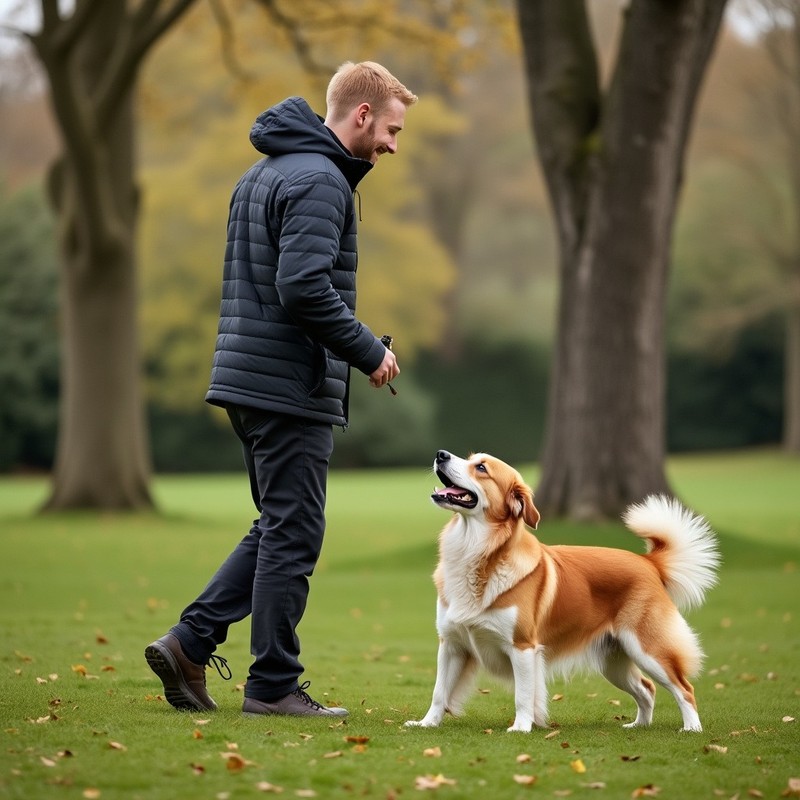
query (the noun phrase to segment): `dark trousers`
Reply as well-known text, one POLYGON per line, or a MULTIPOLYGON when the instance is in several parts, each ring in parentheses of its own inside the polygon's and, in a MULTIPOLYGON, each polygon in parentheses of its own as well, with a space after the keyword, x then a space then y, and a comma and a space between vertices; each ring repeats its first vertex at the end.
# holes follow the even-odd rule
POLYGON ((333 446, 332 428, 329 424, 237 406, 228 408, 229 419, 242 443, 254 501, 261 516, 219 569, 199 597, 185 609, 178 624, 172 629, 190 660, 205 664, 216 647, 225 641, 229 626, 251 614, 251 653, 254 657, 245 688, 245 696, 267 701, 277 700, 296 689, 303 668, 299 660, 300 646, 296 631, 306 606, 310 578, 320 554, 324 534, 327 473, 333 446))

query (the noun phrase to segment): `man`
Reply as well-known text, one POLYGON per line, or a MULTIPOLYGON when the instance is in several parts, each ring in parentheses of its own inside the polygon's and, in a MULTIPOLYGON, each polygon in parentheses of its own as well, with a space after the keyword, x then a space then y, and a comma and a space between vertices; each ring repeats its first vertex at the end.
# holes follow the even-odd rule
POLYGON ((226 662, 213 654, 226 639, 229 625, 251 614, 251 665, 244 692, 243 712, 247 715, 347 716, 346 709, 326 707, 307 695, 308 682, 301 684, 300 644, 295 630, 305 611, 309 579, 317 562, 323 540, 327 471, 333 446, 332 425, 347 426, 350 365, 369 376, 371 385, 380 389, 400 373, 394 354, 355 316, 357 252, 354 190, 382 154, 395 152, 407 109, 418 99, 380 64, 347 62, 332 77, 327 92, 327 115, 323 122, 300 97, 290 98, 259 115, 249 136, 255 148, 266 156, 247 171, 235 187, 230 207, 219 329, 207 402, 224 407, 242 444, 253 496, 261 516, 169 633, 145 648, 146 661, 163 683, 166 698, 176 709, 209 710, 217 707, 205 688, 205 665, 211 663, 231 677, 226 662))

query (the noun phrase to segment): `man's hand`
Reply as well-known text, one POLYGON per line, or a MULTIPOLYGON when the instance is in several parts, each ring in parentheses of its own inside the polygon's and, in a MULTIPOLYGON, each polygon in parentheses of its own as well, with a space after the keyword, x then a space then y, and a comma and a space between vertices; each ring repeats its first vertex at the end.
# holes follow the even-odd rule
POLYGON ((369 380, 370 384, 375 388, 380 388, 396 378, 400 371, 394 353, 387 348, 381 365, 370 375, 369 380))

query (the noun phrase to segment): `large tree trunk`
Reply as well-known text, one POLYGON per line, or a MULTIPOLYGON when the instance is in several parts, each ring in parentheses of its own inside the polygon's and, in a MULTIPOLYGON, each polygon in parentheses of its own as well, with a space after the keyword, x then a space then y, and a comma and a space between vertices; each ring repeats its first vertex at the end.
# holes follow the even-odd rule
POLYGON ((539 155, 553 207, 559 244, 560 306, 537 506, 547 515, 589 520, 616 517, 627 504, 653 492, 669 492, 665 469, 665 378, 664 333, 667 280, 672 232, 687 137, 697 94, 721 20, 725 0, 635 0, 627 7, 616 65, 605 97, 598 84, 597 63, 583 0, 518 0, 520 27, 525 50, 531 108, 539 155))
POLYGON ((139 509, 153 506, 148 484, 151 476, 146 427, 140 387, 140 362, 137 338, 135 235, 139 216, 135 169, 133 98, 140 62, 153 43, 195 0, 145 0, 130 7, 126 0, 80 0, 68 11, 52 0, 41 0, 42 28, 30 37, 50 80, 53 109, 63 139, 63 153, 50 172, 50 197, 58 217, 61 258, 62 334, 62 387, 59 430, 51 496, 46 509, 89 508, 139 509))

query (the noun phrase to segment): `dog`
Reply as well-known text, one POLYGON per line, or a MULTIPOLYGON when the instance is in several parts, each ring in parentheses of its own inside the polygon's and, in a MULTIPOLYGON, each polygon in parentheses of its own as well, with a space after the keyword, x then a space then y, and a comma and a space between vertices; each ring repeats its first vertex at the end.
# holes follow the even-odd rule
POLYGON ((457 717, 470 693, 479 667, 513 684, 516 716, 508 732, 525 732, 548 725, 547 679, 554 674, 568 676, 578 670, 598 671, 616 687, 630 694, 638 706, 635 720, 624 727, 650 725, 655 703, 655 682, 667 689, 678 703, 685 731, 702 731, 690 677, 697 673, 704 657, 697 638, 679 611, 702 604, 706 590, 714 585, 720 560, 716 538, 704 519, 689 512, 678 501, 656 494, 628 508, 622 518, 630 530, 648 543, 646 555, 602 546, 547 546, 526 528, 536 529, 540 520, 531 489, 514 468, 483 452, 463 459, 439 450, 433 468, 444 487, 431 494, 435 505, 455 513, 439 537, 439 561, 433 579, 438 593, 436 622, 439 638, 436 679, 430 708, 422 719, 405 722, 406 726, 437 727, 448 712, 457 717))

